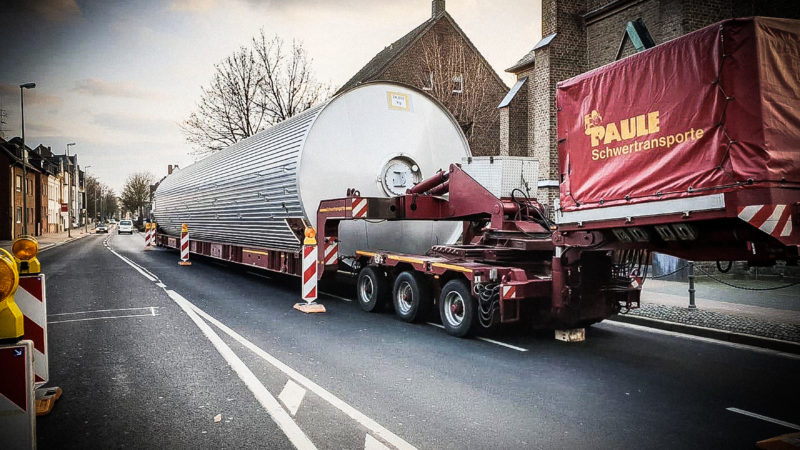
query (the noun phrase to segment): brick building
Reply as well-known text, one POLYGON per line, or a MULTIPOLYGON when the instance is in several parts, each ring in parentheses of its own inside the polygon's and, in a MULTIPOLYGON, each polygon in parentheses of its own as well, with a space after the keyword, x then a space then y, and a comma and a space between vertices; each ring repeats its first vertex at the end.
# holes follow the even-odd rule
POLYGON ((540 160, 540 198, 550 204, 558 195, 558 162, 557 157, 555 95, 558 82, 614 61, 619 57, 632 55, 636 50, 625 33, 627 23, 641 18, 656 45, 727 18, 753 16, 800 18, 800 8, 795 0, 712 0, 701 2, 689 0, 542 0, 542 30, 544 38, 535 45, 532 50, 506 71, 517 75, 518 82, 499 105, 501 125, 500 154, 529 155, 540 160))
POLYGON ((427 92, 442 103, 457 119, 475 155, 497 155, 499 150, 499 112, 496 106, 508 92, 508 88, 445 9, 445 0, 432 0, 432 16, 413 30, 381 51, 340 88, 341 92, 364 82, 379 80, 400 82, 414 86, 427 92))
MULTIPOLYGON (((27 183, 27 205, 23 206, 23 175, 22 166, 23 162, 22 143, 20 138, 16 137, 8 141, 0 139, 0 240, 10 240, 23 234, 23 208, 27 207, 28 213, 27 234, 37 236, 47 233, 64 231, 68 225, 67 213, 61 211, 61 205, 68 203, 68 197, 72 201, 73 220, 78 222, 79 213, 85 205, 84 174, 77 165, 77 156, 54 155, 49 148, 41 145, 33 149, 28 148, 27 183)), ((83 224, 84 215, 79 223, 83 224)))
POLYGON ((27 174, 23 174, 21 139, 15 138, 8 142, 0 139, 0 186, 2 186, 0 198, 0 209, 2 213, 0 223, 0 239, 9 240, 23 233, 23 223, 25 219, 24 208, 27 208, 27 233, 33 235, 37 230, 37 199, 39 192, 37 181, 41 174, 39 169, 29 163, 26 169, 27 174), (23 202, 23 191, 27 194, 26 198, 23 202))

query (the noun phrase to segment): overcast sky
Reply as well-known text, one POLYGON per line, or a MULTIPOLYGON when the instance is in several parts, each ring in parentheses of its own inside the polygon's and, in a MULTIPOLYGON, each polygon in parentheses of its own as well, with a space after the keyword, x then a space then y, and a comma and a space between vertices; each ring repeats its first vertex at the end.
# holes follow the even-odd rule
MULTIPOLYGON (((161 179, 168 164, 190 165, 190 148, 177 125, 194 109, 202 85, 208 84, 215 64, 264 28, 265 33, 302 41, 312 59, 317 78, 339 87, 379 51, 427 19, 431 11, 431 0, 81 0, 4 0, 0 20, 0 107, 8 113, 3 126, 7 138, 20 135, 19 83, 36 82, 37 88, 25 91, 26 142, 32 147, 42 143, 63 154, 67 142, 78 143, 70 151, 79 155, 79 164, 119 193, 127 175, 146 169, 161 179)), ((541 37, 540 0, 447 0, 446 9, 510 87, 515 77, 504 72, 533 47, 541 37)))

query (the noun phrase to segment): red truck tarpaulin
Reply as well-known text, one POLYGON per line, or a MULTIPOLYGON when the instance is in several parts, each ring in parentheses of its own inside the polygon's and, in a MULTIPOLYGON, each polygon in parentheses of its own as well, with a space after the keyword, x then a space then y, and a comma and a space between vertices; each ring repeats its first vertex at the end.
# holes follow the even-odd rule
POLYGON ((565 211, 716 193, 756 186, 800 188, 800 21, 758 17, 723 21, 560 83, 557 90, 558 150, 561 179, 560 203, 565 211))

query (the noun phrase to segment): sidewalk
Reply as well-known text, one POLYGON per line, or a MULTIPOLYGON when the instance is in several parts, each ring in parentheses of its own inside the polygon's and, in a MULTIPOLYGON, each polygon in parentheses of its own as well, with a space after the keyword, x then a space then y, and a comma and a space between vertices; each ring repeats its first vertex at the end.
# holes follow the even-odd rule
MULTIPOLYGON (((70 231, 71 237, 68 236, 68 232, 64 231, 59 233, 49 233, 38 236, 35 237, 39 244, 39 251, 42 251, 86 236, 94 233, 94 229, 93 225, 90 225, 87 233, 84 226, 70 231)), ((7 240, 0 240, 0 247, 10 251, 13 243, 13 241, 7 240)))
POLYGON ((759 280, 741 279, 717 273, 712 275, 717 281, 707 276, 698 276, 695 283, 695 309, 689 309, 688 282, 647 279, 644 284, 641 299, 641 308, 633 310, 627 314, 616 316, 617 320, 713 337, 717 337, 712 331, 718 331, 726 340, 736 340, 758 345, 758 339, 738 339, 750 337, 796 343, 800 351, 800 284, 778 289, 771 289, 792 284, 800 280, 774 277, 763 277, 759 280), (728 283, 737 287, 729 286, 723 283, 728 283))

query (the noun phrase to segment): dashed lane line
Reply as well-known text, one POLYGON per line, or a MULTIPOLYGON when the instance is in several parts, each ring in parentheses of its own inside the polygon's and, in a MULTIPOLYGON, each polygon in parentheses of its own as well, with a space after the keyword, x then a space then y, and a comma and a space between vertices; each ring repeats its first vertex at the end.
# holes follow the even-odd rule
MULTIPOLYGON (((527 352, 528 349, 509 344, 499 341, 483 337, 478 336, 474 337, 479 340, 497 345, 511 349, 521 352, 527 352)), ((426 322, 426 324, 442 329, 444 329, 444 325, 432 322, 426 322)))
POLYGON ((255 375, 211 327, 199 317, 194 306, 189 301, 173 290, 166 290, 167 295, 175 301, 199 328, 253 394, 261 405, 265 408, 270 416, 281 429, 294 446, 299 449, 316 449, 316 447, 304 432, 258 379, 255 375))
POLYGON ((776 424, 799 431, 800 431, 800 426, 792 423, 773 418, 759 414, 733 407, 729 407, 725 410, 732 412, 744 415, 776 424))
POLYGON ((160 307, 134 307, 130 308, 104 309, 99 310, 83 311, 75 312, 59 313, 49 314, 48 317, 62 316, 66 315, 70 315, 89 314, 105 312, 123 311, 144 310, 150 310, 157 309, 160 307))
POLYGON ((110 316, 98 317, 75 319, 71 319, 52 321, 47 322, 48 325, 63 323, 73 322, 92 321, 100 320, 117 319, 125 318, 148 317, 152 317, 159 316, 160 314, 151 313, 153 314, 137 314, 117 316, 110 316))

